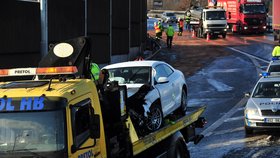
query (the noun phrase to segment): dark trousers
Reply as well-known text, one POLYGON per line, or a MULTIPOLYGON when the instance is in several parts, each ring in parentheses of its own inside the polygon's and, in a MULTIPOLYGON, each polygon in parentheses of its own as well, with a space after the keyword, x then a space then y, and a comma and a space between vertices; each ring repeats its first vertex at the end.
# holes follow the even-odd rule
POLYGON ((172 47, 172 44, 173 36, 167 36, 167 47, 170 48, 172 47))

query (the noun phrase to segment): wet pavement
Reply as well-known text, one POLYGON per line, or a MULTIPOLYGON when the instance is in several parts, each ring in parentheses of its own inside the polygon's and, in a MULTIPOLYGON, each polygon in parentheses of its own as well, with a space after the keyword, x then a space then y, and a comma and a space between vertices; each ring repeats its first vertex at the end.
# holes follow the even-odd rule
POLYGON ((207 108, 203 115, 206 117, 208 124, 202 129, 198 129, 197 132, 204 134, 205 138, 197 145, 190 143, 188 145, 192 157, 197 158, 233 158, 240 157, 245 158, 280 157, 280 135, 278 130, 274 131, 256 131, 253 135, 245 136, 243 111, 247 100, 244 96, 245 91, 249 93, 259 78, 258 74, 265 69, 271 57, 271 52, 275 43, 271 41, 273 35, 228 35, 226 39, 220 38, 208 41, 202 39, 192 38, 190 33, 185 33, 184 37, 174 37, 174 48, 170 50, 164 49, 153 58, 159 60, 164 60, 183 72, 185 74, 188 85, 188 106, 195 106, 205 104, 207 108), (253 55, 248 57, 247 53, 253 55))

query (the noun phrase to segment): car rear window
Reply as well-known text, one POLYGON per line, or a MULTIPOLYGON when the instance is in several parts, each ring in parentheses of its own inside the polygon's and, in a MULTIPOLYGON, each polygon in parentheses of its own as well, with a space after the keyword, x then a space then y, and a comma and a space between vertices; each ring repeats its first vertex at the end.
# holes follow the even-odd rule
POLYGON ((7 84, 4 84, 0 86, 1 89, 19 88, 28 88, 39 87, 45 85, 49 83, 49 81, 24 81, 20 82, 11 82, 7 84))
POLYGON ((174 16, 176 14, 172 13, 166 13, 167 16, 174 16))

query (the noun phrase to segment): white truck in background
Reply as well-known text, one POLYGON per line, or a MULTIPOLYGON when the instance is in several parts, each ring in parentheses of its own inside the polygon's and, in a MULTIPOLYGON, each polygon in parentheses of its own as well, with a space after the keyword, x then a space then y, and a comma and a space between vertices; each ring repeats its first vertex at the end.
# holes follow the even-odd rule
POLYGON ((218 35, 222 35, 223 38, 226 38, 227 30, 227 22, 225 9, 218 7, 210 7, 202 8, 198 7, 196 8, 190 9, 189 11, 191 15, 191 20, 190 24, 191 24, 196 36, 199 37, 206 38, 207 36, 212 38, 218 37, 218 35))

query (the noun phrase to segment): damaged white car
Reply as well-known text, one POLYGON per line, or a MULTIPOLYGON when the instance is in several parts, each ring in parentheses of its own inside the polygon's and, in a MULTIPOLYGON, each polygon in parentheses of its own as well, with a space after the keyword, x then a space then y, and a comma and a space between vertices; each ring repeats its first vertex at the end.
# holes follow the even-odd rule
POLYGON ((103 68, 108 70, 109 74, 109 81, 117 81, 121 85, 127 85, 128 99, 127 103, 129 107, 133 109, 146 120, 144 124, 149 131, 154 131, 158 129, 162 126, 163 122, 163 118, 172 113, 176 111, 182 113, 180 114, 185 114, 187 106, 187 86, 184 75, 181 71, 175 69, 167 63, 160 61, 133 61, 125 62, 109 65, 103 68))

